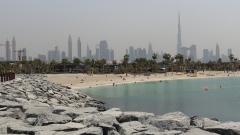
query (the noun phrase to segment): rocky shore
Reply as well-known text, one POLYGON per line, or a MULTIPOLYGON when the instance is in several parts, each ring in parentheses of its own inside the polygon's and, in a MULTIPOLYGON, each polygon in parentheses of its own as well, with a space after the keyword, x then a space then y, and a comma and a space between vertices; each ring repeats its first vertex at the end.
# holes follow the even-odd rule
POLYGON ((227 135, 240 135, 240 122, 227 122, 221 123, 215 119, 203 118, 196 116, 190 117, 180 112, 174 112, 159 116, 155 116, 153 113, 141 112, 124 112, 117 108, 112 108, 108 110, 105 110, 104 103, 72 89, 68 87, 59 84, 55 84, 45 80, 43 75, 18 75, 17 79, 7 82, 1 83, 0 88, 0 134, 18 134, 41 135, 120 135, 198 135, 214 135, 218 134, 227 135))

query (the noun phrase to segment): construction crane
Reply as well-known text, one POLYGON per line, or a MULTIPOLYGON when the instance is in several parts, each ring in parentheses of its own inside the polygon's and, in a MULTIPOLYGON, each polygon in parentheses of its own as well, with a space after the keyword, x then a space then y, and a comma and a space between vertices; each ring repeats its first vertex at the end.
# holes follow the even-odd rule
POLYGON ((21 50, 13 51, 13 52, 17 53, 18 51, 19 55, 18 58, 19 56, 19 60, 21 63, 22 59, 22 53, 25 51, 23 50, 19 49, 21 50))

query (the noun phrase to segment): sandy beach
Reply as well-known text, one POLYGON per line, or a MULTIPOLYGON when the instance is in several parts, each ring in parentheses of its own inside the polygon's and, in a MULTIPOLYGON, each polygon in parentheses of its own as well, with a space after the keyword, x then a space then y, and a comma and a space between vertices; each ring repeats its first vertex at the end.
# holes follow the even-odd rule
POLYGON ((181 79, 190 79, 205 78, 226 77, 231 77, 240 76, 240 72, 229 72, 229 73, 221 71, 210 71, 203 72, 201 71, 197 73, 197 77, 192 74, 176 73, 168 72, 166 76, 164 73, 160 74, 151 74, 150 76, 138 75, 128 74, 128 77, 124 74, 93 74, 93 76, 92 76, 85 74, 80 73, 78 74, 48 74, 46 78, 45 79, 55 83, 64 84, 62 85, 68 86, 74 89, 80 89, 98 87, 102 86, 115 85, 115 86, 123 84, 134 83, 148 82, 155 81, 174 80, 181 79))

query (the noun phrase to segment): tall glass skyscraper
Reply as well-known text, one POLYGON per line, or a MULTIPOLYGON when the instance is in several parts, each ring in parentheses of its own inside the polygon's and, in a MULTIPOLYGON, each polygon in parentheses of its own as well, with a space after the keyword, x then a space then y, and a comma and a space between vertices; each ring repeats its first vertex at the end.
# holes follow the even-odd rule
POLYGON ((68 42, 68 61, 71 62, 72 62, 72 40, 71 35, 69 35, 68 42))

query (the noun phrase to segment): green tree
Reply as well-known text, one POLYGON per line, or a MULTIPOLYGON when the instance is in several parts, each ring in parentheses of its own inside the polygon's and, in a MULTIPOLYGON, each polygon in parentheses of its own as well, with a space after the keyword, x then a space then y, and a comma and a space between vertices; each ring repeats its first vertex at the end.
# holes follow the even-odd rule
POLYGON ((76 64, 77 70, 77 74, 79 70, 79 65, 81 62, 79 58, 75 57, 74 56, 73 62, 75 66, 76 64))
POLYGON ((69 63, 67 59, 62 59, 61 63, 64 67, 64 74, 66 70, 65 68, 68 63, 69 63))
POLYGON ((154 61, 154 70, 156 76, 156 70, 157 64, 156 59, 157 61, 157 54, 155 52, 152 56, 152 58, 154 61))
POLYGON ((50 71, 54 73, 55 71, 54 65, 55 66, 56 65, 56 61, 54 60, 53 60, 49 63, 50 71))
POLYGON ((100 64, 102 68, 102 73, 106 72, 105 71, 104 66, 106 64, 106 60, 105 59, 101 59, 103 60, 100 60, 100 64))
POLYGON ((164 61, 163 61, 165 65, 165 70, 166 74, 164 75, 167 75, 167 68, 169 68, 169 64, 171 57, 171 55, 166 53, 164 53, 163 56, 164 61))
POLYGON ((129 55, 127 54, 125 55, 124 56, 123 63, 125 66, 125 71, 127 77, 128 67, 127 67, 129 60, 129 55))

